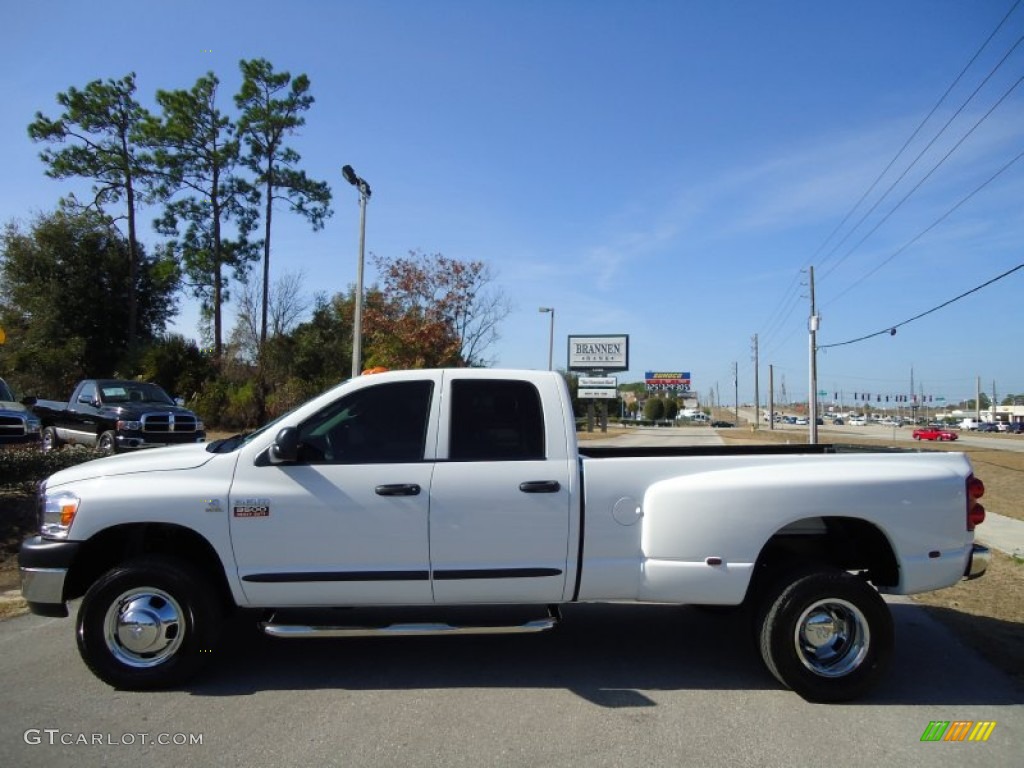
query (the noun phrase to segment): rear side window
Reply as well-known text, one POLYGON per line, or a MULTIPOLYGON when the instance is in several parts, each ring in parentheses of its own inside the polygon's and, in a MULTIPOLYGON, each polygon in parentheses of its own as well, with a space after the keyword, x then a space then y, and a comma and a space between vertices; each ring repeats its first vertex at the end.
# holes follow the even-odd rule
POLYGON ((85 398, 85 402, 90 402, 96 398, 96 386, 94 382, 86 382, 79 391, 78 399, 79 397, 79 402, 83 402, 82 398, 85 398))
POLYGON ((505 460, 532 460, 543 459, 545 441, 541 401, 536 387, 528 382, 501 380, 473 380, 454 380, 452 390, 450 459, 464 461, 505 460))

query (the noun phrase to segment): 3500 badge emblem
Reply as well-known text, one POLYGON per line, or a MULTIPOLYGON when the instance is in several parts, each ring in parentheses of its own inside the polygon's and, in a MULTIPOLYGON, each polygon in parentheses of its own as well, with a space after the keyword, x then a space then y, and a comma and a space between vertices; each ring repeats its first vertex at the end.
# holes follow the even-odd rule
POLYGON ((245 518, 256 517, 267 517, 270 513, 270 503, 269 499, 244 499, 235 502, 233 509, 233 516, 245 518))

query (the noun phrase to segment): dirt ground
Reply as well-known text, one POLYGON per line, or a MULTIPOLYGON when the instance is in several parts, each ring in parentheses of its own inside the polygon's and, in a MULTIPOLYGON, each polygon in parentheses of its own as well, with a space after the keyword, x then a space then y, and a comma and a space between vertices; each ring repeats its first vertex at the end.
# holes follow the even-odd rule
MULTIPOLYGON (((941 590, 914 597, 938 619, 1019 684, 1024 686, 1024 552, 1011 557, 993 552, 993 561, 984 577, 941 590)), ((25 613, 25 606, 18 590, 17 551, 22 539, 34 532, 36 525, 33 497, 28 489, 0 488, 0 619, 25 613)), ((966 446, 939 444, 927 448, 937 450, 963 450, 969 454, 978 475, 985 482, 986 490, 983 502, 987 510, 1024 520, 1024 453, 976 449, 966 446)), ((802 436, 795 432, 730 429, 718 431, 728 444, 801 441, 802 436)), ((905 441, 901 447, 923 447, 911 441, 905 441)), ((581 435, 581 439, 608 435, 581 435)), ((862 440, 869 446, 878 442, 862 440)), ((617 429, 609 427, 609 435, 617 429)))

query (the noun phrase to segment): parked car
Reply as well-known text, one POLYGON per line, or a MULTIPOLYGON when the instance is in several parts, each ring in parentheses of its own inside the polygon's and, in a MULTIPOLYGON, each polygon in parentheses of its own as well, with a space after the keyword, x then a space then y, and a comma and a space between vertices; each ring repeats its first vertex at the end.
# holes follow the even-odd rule
POLYGON ((710 425, 713 428, 732 428, 735 426, 734 423, 720 420, 712 421, 710 425))
POLYGON ((913 430, 913 439, 918 440, 926 440, 953 441, 958 439, 957 433, 949 429, 945 428, 931 427, 930 426, 913 430))
POLYGON ((986 433, 994 433, 999 431, 997 425, 991 422, 983 422, 977 427, 976 431, 986 433))
POLYGON ((1008 432, 1012 434, 1024 434, 1024 421, 1019 422, 1013 422, 1008 425, 1008 432))
POLYGON ((13 392, 4 380, 0 378, 0 446, 39 443, 41 430, 41 422, 39 418, 30 412, 26 406, 16 401, 13 392))

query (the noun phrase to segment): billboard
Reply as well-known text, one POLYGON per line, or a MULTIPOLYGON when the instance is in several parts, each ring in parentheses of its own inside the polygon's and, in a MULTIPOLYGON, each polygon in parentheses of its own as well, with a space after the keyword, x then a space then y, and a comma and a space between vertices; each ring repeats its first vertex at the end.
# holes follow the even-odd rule
POLYGON ((645 376, 646 389, 650 392, 659 391, 666 391, 689 392, 691 385, 691 377, 689 372, 660 372, 646 371, 645 376))
POLYGON ((629 369, 628 354, 628 335, 592 335, 588 336, 568 336, 568 371, 625 371, 629 369))

